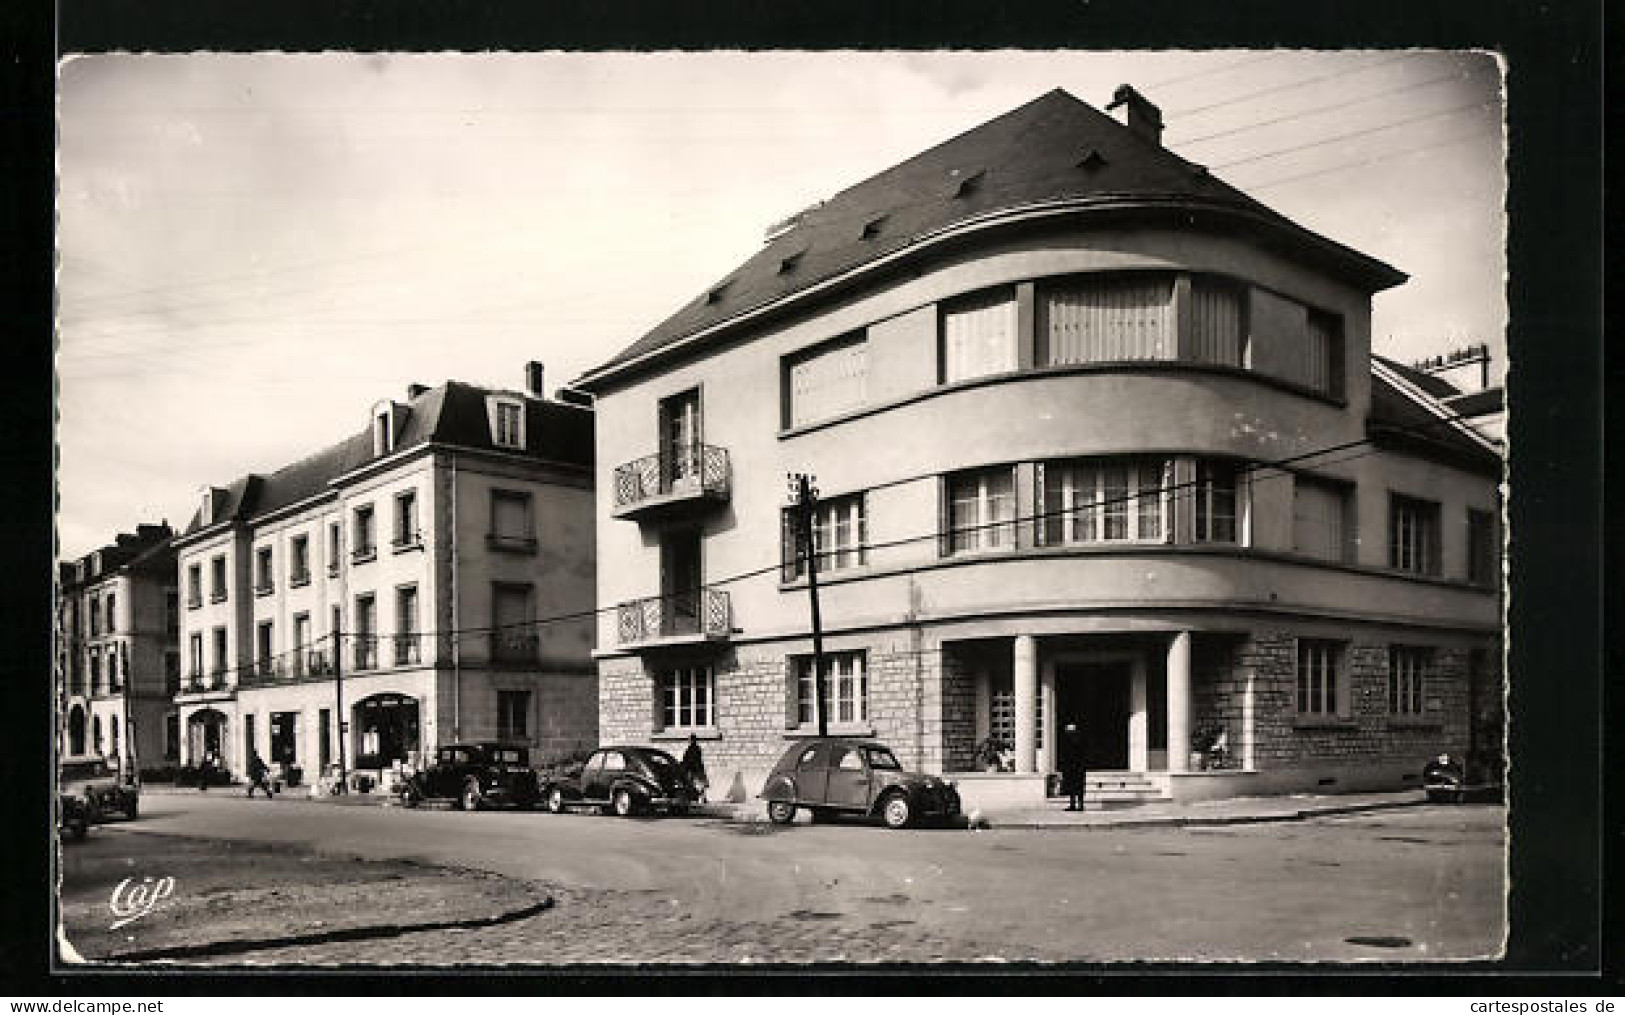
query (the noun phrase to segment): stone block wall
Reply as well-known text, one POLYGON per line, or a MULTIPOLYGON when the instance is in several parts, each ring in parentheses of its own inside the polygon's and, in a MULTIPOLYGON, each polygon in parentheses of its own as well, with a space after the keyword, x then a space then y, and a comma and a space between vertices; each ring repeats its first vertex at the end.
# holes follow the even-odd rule
POLYGON ((979 738, 976 723, 977 718, 976 667, 963 656, 944 650, 940 656, 942 699, 942 761, 940 772, 970 771, 975 769, 975 751, 979 738))

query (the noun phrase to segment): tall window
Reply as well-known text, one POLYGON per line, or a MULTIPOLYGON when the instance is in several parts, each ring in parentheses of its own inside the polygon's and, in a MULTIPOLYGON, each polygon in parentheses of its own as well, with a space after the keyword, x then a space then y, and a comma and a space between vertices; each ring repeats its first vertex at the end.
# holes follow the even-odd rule
POLYGON ((1388 699, 1388 714, 1402 716, 1422 716, 1425 707, 1424 683, 1432 662, 1432 651, 1423 647, 1394 645, 1389 648, 1388 699))
POLYGON ((508 583, 495 583, 492 587, 493 621, 492 642, 492 658, 498 661, 525 664, 535 663, 539 641, 533 615, 533 588, 530 584, 508 583))
POLYGON ((101 627, 101 612, 95 599, 88 600, 88 612, 90 624, 90 634, 93 636, 99 636, 101 627))
POLYGON ((1193 361, 1240 367, 1246 363, 1245 291, 1242 287, 1219 279, 1199 277, 1192 279, 1190 312, 1191 317, 1189 358, 1193 361))
POLYGON ((395 665, 416 664, 422 662, 418 634, 418 589, 414 584, 396 589, 396 618, 395 665))
POLYGON ((947 523, 948 551, 953 553, 1002 548, 1015 548, 1015 513, 1014 470, 1007 466, 954 475, 947 480, 947 523))
POLYGON ((1341 318, 1332 314, 1311 310, 1306 314, 1304 367, 1302 379, 1305 384, 1317 391, 1334 396, 1341 396, 1343 387, 1342 368, 1343 353, 1342 324, 1341 318))
POLYGON ((174 650, 166 650, 164 659, 165 665, 165 685, 167 694, 172 695, 180 692, 181 665, 179 652, 174 650))
POLYGON ((310 616, 308 612, 293 615, 292 644, 294 667, 295 673, 302 673, 310 670, 309 659, 312 633, 310 616))
POLYGON ((1195 539, 1200 542, 1234 543, 1238 541, 1238 483, 1239 469, 1234 463, 1219 461, 1199 460, 1196 464, 1196 481, 1193 493, 1195 501, 1195 539))
MULTIPOLYGON (((866 544, 868 539, 865 498, 862 493, 822 500, 815 505, 812 522, 815 555, 819 574, 863 565, 867 560, 866 544)), ((788 509, 784 514, 784 579, 792 580, 806 576, 806 559, 800 551, 797 512, 788 509)))
POLYGON ((497 489, 492 489, 491 494, 491 527, 488 541, 493 549, 527 551, 535 549, 535 542, 532 518, 532 498, 528 492, 497 489))
POLYGON ((1304 715, 1333 717, 1340 714, 1341 702, 1339 690, 1339 663, 1342 647, 1340 642, 1315 639, 1298 639, 1297 692, 1297 711, 1304 715))
POLYGON ((1495 537, 1495 518, 1491 513, 1468 508, 1467 515, 1467 566, 1469 582, 1480 585, 1492 585, 1496 584, 1498 550, 1495 537))
POLYGON ((212 602, 220 602, 226 600, 228 596, 227 573, 226 559, 224 555, 217 555, 211 559, 211 582, 210 597, 212 602))
POLYGON ((1176 352, 1171 276, 1106 276, 1076 278, 1045 286, 1040 304, 1040 332, 1045 343, 1045 361, 1050 364, 1063 364, 1174 359, 1176 352))
POLYGON ((369 560, 376 556, 374 509, 370 503, 356 507, 353 512, 352 559, 358 561, 369 560))
POLYGON ((189 640, 189 672, 192 678, 200 678, 204 671, 204 661, 203 638, 201 631, 190 635, 189 640))
POLYGON ((384 455, 393 449, 393 442, 391 412, 387 408, 382 411, 375 412, 373 420, 373 439, 375 455, 384 455))
POLYGON ((302 534, 293 537, 290 542, 290 584, 296 586, 308 583, 310 578, 309 539, 308 535, 302 534))
POLYGON ((213 641, 213 653, 212 674, 218 678, 224 676, 228 668, 228 645, 227 632, 224 627, 216 627, 212 629, 213 641))
POLYGON ((1164 459, 1123 458, 1084 460, 1043 464, 1039 472, 1045 545, 1109 541, 1164 541, 1168 538, 1168 501, 1172 484, 1172 462, 1164 459))
POLYGON ((257 648, 258 670, 262 676, 268 676, 272 674, 274 666, 273 622, 265 621, 259 624, 257 628, 257 648))
MULTIPOLYGON (((823 709, 829 723, 863 723, 868 721, 866 660, 864 651, 824 653, 824 695, 823 709)), ((817 725, 818 713, 815 707, 815 682, 812 656, 795 658, 798 721, 802 726, 817 725)))
POLYGON ((498 400, 493 402, 494 422, 494 443, 499 447, 519 449, 524 448, 523 407, 519 401, 498 400))
POLYGON ((115 594, 109 593, 105 601, 106 630, 110 634, 116 632, 115 607, 115 594))
POLYGON ((256 572, 255 589, 256 593, 261 595, 268 594, 274 590, 273 561, 273 552, 271 546, 263 546, 256 549, 256 572))
MULTIPOLYGON (((1016 715, 1013 686, 1007 680, 1003 686, 994 688, 990 696, 990 734, 1003 749, 1013 749, 1015 745, 1016 715)), ((1044 725, 1044 695, 1040 693, 1035 696, 1035 748, 1042 749, 1044 725)))
POLYGON ((421 545, 421 536, 418 526, 417 500, 415 491, 406 491, 396 495, 394 500, 395 510, 393 546, 399 548, 421 545))
POLYGON ((328 531, 328 576, 337 576, 340 572, 342 544, 342 528, 340 522, 334 521, 329 524, 328 531))
POLYGON ((866 399, 868 367, 868 349, 864 332, 860 332, 787 360, 788 423, 793 426, 828 418, 862 406, 866 399))
POLYGON ((92 649, 89 654, 89 668, 91 692, 93 696, 98 695, 102 692, 101 681, 101 659, 99 650, 92 649))
POLYGON ((1426 501, 1393 493, 1390 497, 1389 522, 1389 565, 1394 568, 1420 574, 1439 574, 1439 505, 1435 502, 1426 501))
POLYGON ((499 690, 497 694, 498 716, 498 740, 523 740, 528 738, 528 718, 530 707, 530 692, 522 690, 499 690))
POLYGON ((1345 559, 1348 544, 1346 518, 1349 491, 1342 485, 1299 475, 1294 478, 1294 502, 1293 506, 1294 548, 1296 552, 1325 560, 1340 561, 1345 559))
POLYGON ((377 623, 375 597, 371 593, 356 596, 355 601, 354 617, 355 627, 355 668, 360 671, 377 667, 376 637, 377 623))
POLYGON ((944 305, 941 312, 942 367, 943 382, 950 382, 1011 371, 1017 367, 1017 307, 1013 292, 1007 287, 976 294, 944 305))
POLYGON ((194 608, 201 606, 202 602, 202 570, 200 564, 190 564, 187 569, 187 601, 189 607, 194 608))
POLYGON ((715 727, 713 673, 709 666, 674 667, 660 672, 658 679, 662 728, 668 731, 715 727))

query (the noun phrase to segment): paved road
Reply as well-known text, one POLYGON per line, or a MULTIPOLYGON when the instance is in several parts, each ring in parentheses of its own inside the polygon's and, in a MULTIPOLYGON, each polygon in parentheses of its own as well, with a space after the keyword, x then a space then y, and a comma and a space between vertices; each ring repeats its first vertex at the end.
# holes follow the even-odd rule
MULTIPOLYGON (((449 952, 445 942, 420 942, 425 959, 572 961, 635 957, 640 939, 666 959, 788 961, 834 958, 983 958, 1092 961, 1141 959, 1278 960, 1465 958, 1495 955, 1503 938, 1504 814, 1494 807, 1422 807, 1301 822, 1188 829, 893 831, 857 824, 780 827, 705 819, 616 819, 592 815, 408 810, 218 796, 153 796, 143 800, 143 818, 122 834, 163 833, 289 844, 323 853, 449 864, 577 889, 594 900, 592 920, 570 920, 570 907, 562 904, 549 928, 515 926, 465 934, 449 952), (673 933, 650 934, 655 913, 673 933)), ((281 961, 334 961, 342 957, 319 949, 273 957, 281 961)))

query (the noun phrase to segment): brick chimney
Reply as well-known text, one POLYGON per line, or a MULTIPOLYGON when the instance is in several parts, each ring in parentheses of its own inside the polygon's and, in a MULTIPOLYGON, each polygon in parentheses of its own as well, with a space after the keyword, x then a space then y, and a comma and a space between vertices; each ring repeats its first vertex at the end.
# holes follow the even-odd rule
POLYGON ((544 382, 544 364, 540 361, 533 360, 525 363, 525 387, 527 394, 534 398, 545 399, 544 382))
POLYGON ((429 391, 429 386, 419 383, 409 383, 406 390, 408 400, 414 400, 421 396, 429 391))
POLYGON ((1114 92, 1113 101, 1107 106, 1108 112, 1121 106, 1126 108, 1122 117, 1128 129, 1160 147, 1163 124, 1160 108, 1153 104, 1130 85, 1122 84, 1114 92))

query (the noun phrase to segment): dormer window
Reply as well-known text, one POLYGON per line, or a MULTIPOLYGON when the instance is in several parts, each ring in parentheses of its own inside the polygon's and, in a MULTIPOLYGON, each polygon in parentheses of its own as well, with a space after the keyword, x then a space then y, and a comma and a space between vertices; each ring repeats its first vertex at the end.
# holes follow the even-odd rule
POLYGON ((974 193, 979 189, 985 178, 986 170, 978 170, 965 176, 959 180, 954 192, 954 198, 964 198, 974 193))
POLYGON ((862 231, 861 238, 865 240, 870 240, 878 237, 888 217, 887 215, 881 215, 866 222, 862 231))
POLYGON ((1107 162, 1105 158, 1098 150, 1091 148, 1084 152, 1076 164, 1078 168, 1093 172, 1105 166, 1107 162))
POLYGON ((780 262, 778 270, 778 274, 786 274, 795 270, 799 265, 806 251, 802 249, 783 257, 780 262))
POLYGON ((374 456, 382 456, 390 453, 395 449, 397 434, 395 405, 388 401, 381 401, 374 406, 371 416, 371 430, 374 456))
POLYGON ((523 450, 526 446, 524 402, 519 398, 498 396, 487 399, 487 409, 493 444, 500 448, 523 450))

